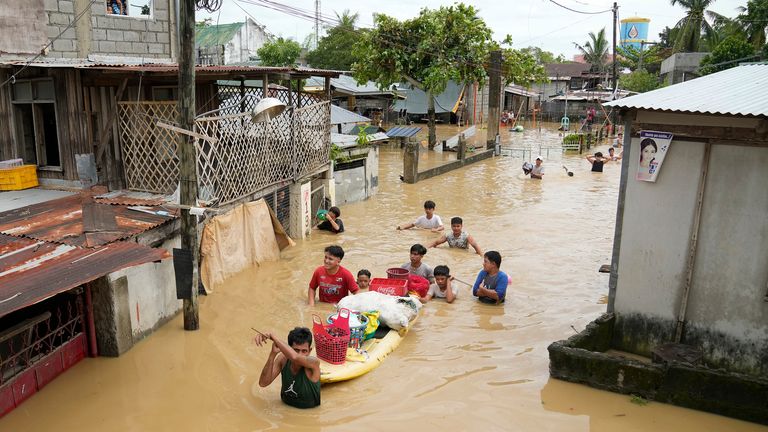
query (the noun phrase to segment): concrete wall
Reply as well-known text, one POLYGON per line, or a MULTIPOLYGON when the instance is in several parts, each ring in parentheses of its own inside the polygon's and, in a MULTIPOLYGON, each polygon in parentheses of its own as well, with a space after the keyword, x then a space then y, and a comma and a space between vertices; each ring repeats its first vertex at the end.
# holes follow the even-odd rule
MULTIPOLYGON (((0 20, 3 10, 13 9, 13 13, 22 17, 39 15, 43 18, 45 43, 59 36, 54 42, 47 53, 48 58, 87 58, 91 56, 112 57, 132 57, 169 60, 175 57, 175 49, 172 45, 175 38, 175 0, 152 0, 151 15, 122 16, 106 14, 106 3, 101 1, 94 3, 88 0, 35 0, 31 2, 13 2, 15 6, 0 6, 0 20), (82 15, 76 22, 75 17, 82 15)), ((0 40, 16 40, 13 27, 0 26, 0 40)), ((30 43, 15 43, 19 48, 7 52, 28 52, 30 43)), ((34 39, 32 45, 36 46, 40 43, 34 39)))
POLYGON ((28 0, 26 1, 6 1, 0 2, 0 54, 22 55, 37 54, 49 42, 46 33, 46 19, 43 6, 43 0, 28 0))
POLYGON ((362 201, 376 195, 378 187, 379 146, 373 145, 362 149, 350 149, 351 153, 359 155, 365 153, 365 157, 363 166, 342 170, 338 169, 334 169, 335 196, 335 202, 340 205, 362 201))
POLYGON ((676 53, 661 62, 660 74, 665 81, 669 84, 675 84, 689 80, 699 76, 698 71, 698 67, 702 59, 709 53, 696 52, 694 53, 676 53))
POLYGON ((227 64, 250 61, 250 57, 256 57, 258 49, 262 47, 269 38, 266 33, 264 28, 249 18, 246 18, 245 24, 229 43, 225 47, 225 64, 227 64))
MULTIPOLYGON (((181 310, 182 302, 176 298, 175 278, 172 259, 168 258, 159 263, 149 263, 114 272, 92 285, 94 309, 96 320, 98 346, 100 355, 111 356, 119 356, 128 350, 137 342, 172 318, 181 310)), ((170 251, 175 247, 180 247, 180 237, 176 236, 172 239, 166 241, 160 246, 170 251)))
MULTIPOLYGON (((768 373, 768 302, 764 301, 768 279, 768 227, 765 223, 768 205, 765 187, 768 182, 768 142, 761 147, 752 147, 712 144, 702 212, 694 274, 688 305, 686 330, 683 341, 702 348, 708 365, 749 373, 768 373)), ((706 143, 673 139, 656 183, 634 181, 639 153, 639 138, 632 138, 630 159, 619 263, 615 308, 617 319, 614 343, 618 348, 647 355, 658 343, 669 342, 675 326, 685 280, 688 251, 706 143)), ((636 122, 755 128, 758 121, 754 119, 639 112, 636 122)))

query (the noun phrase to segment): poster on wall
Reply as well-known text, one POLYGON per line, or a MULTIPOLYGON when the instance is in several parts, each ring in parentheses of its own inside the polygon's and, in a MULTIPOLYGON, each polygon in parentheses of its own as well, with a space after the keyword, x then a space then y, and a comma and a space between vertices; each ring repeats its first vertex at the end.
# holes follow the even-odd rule
POLYGON ((638 163, 636 179, 640 181, 655 182, 660 170, 666 154, 668 151, 673 138, 673 134, 665 132, 653 131, 641 131, 640 136, 640 153, 638 163))

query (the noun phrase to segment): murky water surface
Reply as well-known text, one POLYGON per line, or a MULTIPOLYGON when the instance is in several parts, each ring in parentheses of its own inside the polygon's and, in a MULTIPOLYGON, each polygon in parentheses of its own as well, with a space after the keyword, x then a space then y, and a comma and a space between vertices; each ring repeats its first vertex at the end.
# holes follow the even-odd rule
MULTIPOLYGON (((503 136, 503 144, 514 156, 496 158, 413 185, 401 184, 402 161, 400 149, 381 149, 380 194, 370 200, 341 208, 347 232, 338 236, 321 232, 283 252, 283 260, 238 275, 212 295, 201 298, 201 331, 184 332, 180 316, 119 358, 86 359, 0 421, 1 431, 142 431, 371 430, 423 429, 436 430, 606 431, 767 431, 766 427, 658 403, 641 406, 630 402, 630 398, 548 378, 547 344, 574 334, 605 310, 608 276, 597 272, 599 266, 610 261, 620 166, 607 165, 603 174, 593 174, 581 156, 566 156, 547 148, 558 145, 557 131, 547 129, 503 136), (513 283, 504 308, 478 304, 463 285, 457 303, 431 302, 405 341, 378 369, 356 380, 323 387, 321 408, 303 411, 284 406, 279 399, 279 381, 265 389, 257 387, 258 376, 269 350, 253 345, 251 327, 286 334, 295 324, 310 325, 313 311, 325 316, 331 307, 323 304, 311 311, 306 305, 306 286, 314 268, 322 263, 323 247, 339 242, 347 253, 342 264, 354 272, 365 267, 381 278, 387 268, 407 262, 410 245, 429 242, 435 235, 421 231, 394 231, 395 226, 421 215, 423 200, 436 200, 438 213, 447 222, 451 216, 463 216, 466 228, 485 250, 499 250, 503 257, 502 269, 511 274, 513 283), (544 181, 526 180, 521 171, 523 148, 527 159, 540 152, 546 157, 544 181), (576 174, 568 178, 562 164, 576 174)), ((447 264, 457 278, 472 283, 482 259, 470 252, 441 248, 430 250, 424 261, 431 265, 447 264)), ((434 165, 456 156, 423 153, 422 162, 434 165)), ((455 133, 456 128, 441 127, 443 137, 455 133)))

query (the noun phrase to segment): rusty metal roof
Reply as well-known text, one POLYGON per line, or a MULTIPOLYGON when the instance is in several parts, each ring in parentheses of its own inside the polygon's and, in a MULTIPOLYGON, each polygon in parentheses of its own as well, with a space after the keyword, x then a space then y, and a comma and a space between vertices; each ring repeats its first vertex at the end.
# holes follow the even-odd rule
POLYGON ((157 206, 145 206, 141 212, 127 206, 103 204, 89 200, 80 194, 28 206, 0 213, 0 232, 11 236, 24 237, 74 246, 91 247, 102 245, 131 237, 170 221, 176 217, 177 211, 157 206), (168 212, 167 216, 156 212, 168 212))
POLYGON ((26 238, 17 238, 0 233, 0 317, 96 279, 117 270, 149 262, 159 261, 170 256, 165 249, 154 249, 131 242, 118 242, 94 248, 82 248, 70 245, 47 242, 26 238))

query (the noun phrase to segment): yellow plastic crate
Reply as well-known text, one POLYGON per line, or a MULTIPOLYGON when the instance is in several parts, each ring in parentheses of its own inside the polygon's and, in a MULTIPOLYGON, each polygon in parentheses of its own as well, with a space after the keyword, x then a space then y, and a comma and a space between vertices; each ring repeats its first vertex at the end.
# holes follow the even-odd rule
POLYGON ((0 191, 21 190, 39 186, 36 169, 36 165, 24 165, 19 167, 3 169, 0 169, 0 191))

